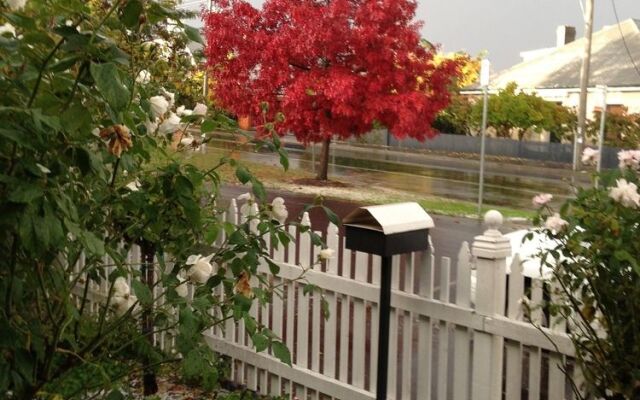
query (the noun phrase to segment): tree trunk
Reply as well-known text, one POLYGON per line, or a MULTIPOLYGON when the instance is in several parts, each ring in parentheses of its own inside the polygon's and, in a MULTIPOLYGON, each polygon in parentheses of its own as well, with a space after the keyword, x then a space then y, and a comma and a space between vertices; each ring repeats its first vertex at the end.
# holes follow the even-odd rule
MULTIPOLYGON (((141 267, 142 283, 146 284, 153 294, 154 278, 154 264, 155 246, 151 243, 147 242, 143 242, 141 247, 142 253, 142 265, 141 267)), ((146 357, 143 361, 143 392, 146 397, 157 393, 158 387, 156 376, 154 368, 150 366, 151 360, 146 357)), ((153 332, 154 328, 153 319, 153 306, 152 304, 144 309, 142 316, 141 325, 142 333, 149 342, 153 347, 153 332)))
POLYGON ((318 172, 316 177, 318 180, 322 180, 326 181, 328 178, 328 169, 329 157, 330 151, 329 153, 331 138, 326 138, 323 142, 320 156, 318 172))

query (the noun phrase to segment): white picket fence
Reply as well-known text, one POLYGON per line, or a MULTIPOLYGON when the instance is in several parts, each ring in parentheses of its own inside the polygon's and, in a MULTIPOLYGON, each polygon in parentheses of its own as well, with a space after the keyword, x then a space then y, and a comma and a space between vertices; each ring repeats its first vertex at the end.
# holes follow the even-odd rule
MULTIPOLYGON (((554 295, 539 279, 525 282, 520 261, 515 256, 508 276, 505 259, 510 253, 509 241, 494 228, 474 240, 471 252, 467 243, 462 244, 456 261, 444 256, 437 260, 432 250, 393 257, 393 262, 388 389, 388 399, 509 399, 545 399, 556 400, 574 397, 567 373, 581 382, 572 366, 573 345, 566 334, 566 323, 551 320, 551 326, 537 328, 524 316, 522 302, 541 303, 544 292, 554 295)), ((309 271, 306 276, 309 282, 321 287, 330 306, 330 317, 325 321, 321 315, 319 294, 302 295, 303 284, 290 281, 300 275, 300 265, 313 265, 320 249, 313 246, 308 235, 299 233, 291 226, 290 233, 299 239, 285 248, 273 249, 273 259, 280 267, 279 277, 271 276, 267 265, 260 266, 259 272, 276 284, 284 283, 285 295, 281 298, 275 296, 273 304, 260 308, 256 303, 250 312, 263 324, 282 337, 292 352, 293 368, 288 367, 267 353, 255 353, 241 323, 228 322, 224 328, 206 332, 206 339, 214 350, 231 358, 233 380, 262 394, 285 395, 292 399, 327 399, 368 400, 375 399, 380 257, 347 250, 336 226, 330 225, 327 232, 321 233, 328 247, 335 250, 335 256, 324 265, 309 271)), ((534 309, 529 318, 539 325, 548 325, 541 309, 534 309)), ((238 221, 237 208, 233 202, 227 214, 230 221, 238 221)), ((302 222, 308 224, 309 218, 306 214, 302 222)))
MULTIPOLYGON (((535 305, 554 292, 541 280, 524 278, 519 257, 514 257, 509 274, 506 273, 506 258, 510 253, 509 240, 493 227, 475 239, 470 249, 466 242, 462 243, 456 260, 447 257, 435 258, 434 249, 393 257, 388 380, 388 399, 438 400, 535 399, 561 400, 574 397, 568 376, 581 383, 578 369, 572 366, 573 345, 566 334, 566 323, 547 319, 542 309, 536 309, 528 316, 524 315, 522 301, 535 305)), ((285 365, 267 352, 255 353, 242 321, 227 320, 224 325, 205 332, 205 338, 212 349, 231 360, 232 379, 261 394, 286 396, 291 399, 320 399, 375 400, 377 356, 380 258, 346 249, 338 228, 331 224, 326 232, 316 232, 324 237, 327 247, 335 250, 335 256, 322 265, 307 271, 306 279, 324 290, 331 316, 325 320, 321 315, 320 294, 303 295, 303 282, 293 282, 301 273, 300 265, 310 266, 315 263, 320 249, 312 244, 308 234, 300 233, 292 225, 288 230, 297 240, 286 248, 272 248, 272 258, 280 267, 279 276, 272 276, 266 264, 259 267, 259 273, 276 285, 283 284, 284 296, 274 296, 272 304, 261 307, 256 301, 250 312, 258 321, 284 340, 291 351, 293 366, 285 365)), ((240 219, 236 204, 233 200, 225 219, 235 223, 240 219)), ((135 248, 129 258, 134 262, 139 259, 139 250, 135 248)), ((164 348, 166 339, 164 335, 155 339, 164 348)), ((302 224, 309 224, 309 217, 305 213, 302 224)), ((216 295, 224 296, 220 287, 216 295)))

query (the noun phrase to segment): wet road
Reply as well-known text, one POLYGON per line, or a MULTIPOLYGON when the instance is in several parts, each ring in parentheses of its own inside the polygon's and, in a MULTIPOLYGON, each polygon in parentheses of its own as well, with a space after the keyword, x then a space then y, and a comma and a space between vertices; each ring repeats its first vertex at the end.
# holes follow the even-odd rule
MULTIPOLYGON (((344 181, 359 182, 371 188, 388 188, 420 195, 442 197, 475 202, 477 200, 478 184, 477 160, 456 159, 449 157, 437 156, 333 144, 329 175, 344 181)), ((553 193, 556 204, 561 202, 572 194, 570 170, 558 168, 534 167, 527 165, 502 164, 498 162, 488 162, 485 175, 485 203, 489 204, 516 207, 530 207, 531 197, 541 192, 553 193)), ((291 168, 313 171, 315 157, 313 151, 294 146, 288 148, 291 168)), ((274 165, 279 164, 274 154, 240 150, 240 158, 250 161, 274 165)), ((214 140, 210 145, 222 148, 236 147, 230 140, 214 140)), ((587 176, 580 176, 581 183, 589 182, 587 176)))
MULTIPOLYGON (((470 245, 474 237, 482 233, 484 229, 480 221, 462 217, 452 217, 431 214, 436 227, 430 231, 436 255, 456 259, 462 242, 467 241, 470 245)), ((279 196, 284 198, 289 212, 289 219, 299 216, 305 205, 313 203, 314 197, 309 195, 303 195, 292 192, 268 189, 268 201, 279 196)), ((362 204, 337 200, 326 200, 324 204, 335 212, 341 219, 357 207, 364 205, 362 204)), ((223 201, 228 202, 231 198, 235 198, 244 193, 250 191, 250 187, 238 185, 225 185, 221 190, 223 201)), ((317 208, 310 211, 311 226, 317 231, 325 231, 328 221, 323 211, 317 208)), ((501 231, 505 233, 524 228, 524 223, 506 222, 501 231)))

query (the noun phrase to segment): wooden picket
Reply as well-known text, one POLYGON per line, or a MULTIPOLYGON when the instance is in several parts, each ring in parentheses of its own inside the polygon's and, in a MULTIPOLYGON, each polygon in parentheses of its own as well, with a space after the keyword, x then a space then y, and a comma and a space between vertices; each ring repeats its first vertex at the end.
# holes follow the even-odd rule
MULTIPOLYGON (((507 274, 504 256, 493 259, 477 256, 467 243, 462 243, 457 258, 436 258, 434 249, 393 257, 388 378, 388 398, 416 400, 519 399, 563 399, 571 396, 566 370, 580 379, 579 368, 573 366, 573 349, 564 321, 549 319, 540 305, 547 292, 553 298, 556 290, 541 279, 524 278, 520 259, 515 256, 507 274)), ((282 364, 269 351, 255 353, 242 321, 227 320, 223 325, 204 332, 205 339, 214 350, 231 360, 231 378, 261 394, 285 395, 292 399, 327 399, 370 400, 375 398, 379 315, 380 257, 348 250, 337 226, 330 224, 324 236, 326 247, 335 250, 332 259, 317 264, 320 247, 314 246, 308 234, 290 226, 286 229, 297 241, 286 246, 276 245, 271 248, 272 260, 281 267, 278 276, 272 276, 266 263, 259 265, 258 272, 261 278, 279 288, 270 305, 253 305, 249 313, 283 340, 292 352, 293 367, 282 364), (304 279, 322 289, 322 294, 303 294, 304 284, 295 280, 302 270, 301 266, 308 269, 304 279), (321 314, 321 301, 324 296, 330 315, 324 320, 321 314)), ((232 201, 223 217, 233 223, 243 222, 236 203, 232 201)), ((168 332, 156 337, 156 343, 163 348, 170 348, 174 337, 168 332)), ((134 246, 129 253, 128 264, 140 263, 140 249, 134 246)), ((109 293, 106 281, 95 290, 103 296, 109 293)), ((216 287, 213 294, 223 300, 224 290, 216 287)), ((82 257, 74 269, 78 274, 84 262, 82 257)), ((301 224, 309 226, 309 216, 305 214, 301 224)), ((255 275, 250 282, 253 287, 259 283, 255 275)), ((224 241, 222 234, 215 243, 220 246, 224 241)), ((91 307, 98 309, 99 304, 92 300, 91 307)), ((189 294, 193 295, 194 288, 189 285, 189 294)))

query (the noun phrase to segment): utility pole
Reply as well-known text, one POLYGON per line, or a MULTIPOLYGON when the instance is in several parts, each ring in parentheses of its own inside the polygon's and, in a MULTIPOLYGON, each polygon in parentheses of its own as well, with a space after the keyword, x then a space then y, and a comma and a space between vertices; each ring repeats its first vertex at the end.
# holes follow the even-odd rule
POLYGON ((574 138, 573 171, 577 171, 579 167, 580 154, 582 150, 582 147, 586 125, 587 107, 587 90, 589 83, 590 67, 592 43, 593 22, 594 14, 594 0, 586 0, 586 7, 584 15, 585 25, 585 46, 582 61, 580 80, 580 97, 578 113, 578 124, 576 136, 574 138))
POLYGON ((477 206, 478 218, 482 219, 482 209, 484 190, 484 170, 485 148, 485 142, 487 126, 488 112, 488 93, 489 87, 490 65, 490 61, 487 59, 483 59, 481 63, 480 79, 480 83, 483 93, 483 111, 482 116, 481 139, 480 160, 479 183, 478 199, 477 206))
MULTIPOLYGON (((205 64, 204 76, 203 85, 203 97, 205 101, 205 103, 208 97, 208 89, 209 83, 208 72, 205 64)), ((212 0, 208 0, 208 6, 207 8, 208 12, 211 12, 212 6, 212 0)))
POLYGON ((597 171, 597 175, 595 179, 595 187, 598 188, 599 183, 600 175, 602 168, 603 146, 606 126, 607 106, 607 85, 598 86, 602 94, 602 110, 600 114, 600 128, 598 140, 598 148, 597 171))

